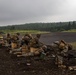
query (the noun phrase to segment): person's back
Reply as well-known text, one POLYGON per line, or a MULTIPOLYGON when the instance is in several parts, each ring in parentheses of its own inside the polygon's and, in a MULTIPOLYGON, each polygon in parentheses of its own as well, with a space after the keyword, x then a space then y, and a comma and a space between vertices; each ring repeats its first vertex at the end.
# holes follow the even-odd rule
POLYGON ((25 45, 23 44, 29 45, 30 41, 32 38, 29 34, 25 34, 22 39, 21 41, 21 45, 25 45))
POLYGON ((11 44, 11 35, 8 33, 6 36, 6 40, 8 44, 11 44))
POLYGON ((42 45, 41 44, 39 40, 41 35, 40 34, 36 34, 36 35, 30 42, 30 47, 38 48, 42 45))

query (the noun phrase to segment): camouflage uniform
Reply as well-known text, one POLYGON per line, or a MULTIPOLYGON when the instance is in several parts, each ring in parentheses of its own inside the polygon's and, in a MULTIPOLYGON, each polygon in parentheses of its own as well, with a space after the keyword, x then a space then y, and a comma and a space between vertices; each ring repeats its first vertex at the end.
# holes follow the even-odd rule
POLYGON ((38 48, 42 46, 43 45, 39 40, 41 35, 39 34, 37 34, 36 37, 33 38, 30 42, 30 47, 38 48))
POLYGON ((69 50, 67 53, 67 58, 68 62, 67 60, 67 66, 69 70, 76 70, 76 50, 69 50))
POLYGON ((46 51, 45 48, 46 48, 43 43, 42 44, 39 40, 41 35, 40 34, 36 34, 36 36, 31 40, 30 45, 30 50, 33 54, 34 52, 34 55, 40 55, 40 56, 42 59, 45 54, 44 51, 46 51))
POLYGON ((11 35, 8 33, 6 37, 6 40, 8 44, 11 44, 11 35))
POLYGON ((13 53, 17 51, 21 51, 20 43, 19 38, 20 37, 16 34, 14 34, 13 36, 12 34, 11 41, 11 48, 10 53, 13 53))
POLYGON ((25 44, 28 45, 29 45, 30 41, 32 38, 33 37, 29 34, 25 34, 21 41, 21 46, 25 44))
MULTIPOLYGON (((58 51, 56 53, 56 64, 58 64, 58 67, 65 68, 66 68, 67 62, 68 61, 66 57, 67 57, 67 53, 69 49, 69 45, 63 40, 61 40, 58 45, 58 51)), ((70 47, 70 49, 71 49, 71 48, 70 47)))
POLYGON ((25 34, 21 41, 20 48, 15 50, 18 51, 16 53, 17 55, 19 50, 21 52, 21 56, 26 55, 26 52, 27 54, 30 50, 29 45, 30 41, 32 38, 30 34, 25 34))
POLYGON ((19 38, 20 34, 21 33, 16 33, 15 35, 18 41, 20 40, 20 36, 19 38))
POLYGON ((0 46, 3 46, 5 42, 4 43, 4 38, 1 34, 0 37, 0 46))
POLYGON ((18 36, 14 35, 13 35, 11 39, 11 47, 16 48, 19 48, 20 46, 19 40, 18 36), (14 47, 14 46, 15 46, 16 47, 14 47))
POLYGON ((22 50, 22 55, 17 55, 20 56, 28 56, 41 55, 39 54, 43 53, 44 46, 43 48, 39 40, 40 36, 40 34, 37 34, 36 37, 33 38, 28 35, 25 35, 22 40, 23 41, 22 44, 22 48, 23 52, 22 50), (23 47, 24 45, 24 49, 23 47), (25 51, 25 52, 24 53, 24 51, 25 51))

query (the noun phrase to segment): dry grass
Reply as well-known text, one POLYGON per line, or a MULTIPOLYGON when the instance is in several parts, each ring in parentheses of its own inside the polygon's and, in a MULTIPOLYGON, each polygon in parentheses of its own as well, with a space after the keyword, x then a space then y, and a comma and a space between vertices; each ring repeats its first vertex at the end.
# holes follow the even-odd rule
POLYGON ((76 42, 73 42, 71 43, 74 49, 76 49, 76 42))

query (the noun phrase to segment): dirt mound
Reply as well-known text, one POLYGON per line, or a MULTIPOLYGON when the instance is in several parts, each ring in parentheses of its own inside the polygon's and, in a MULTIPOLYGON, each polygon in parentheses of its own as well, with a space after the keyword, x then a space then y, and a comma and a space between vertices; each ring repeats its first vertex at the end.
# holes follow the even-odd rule
POLYGON ((28 59, 29 62, 29 58, 23 58, 24 57, 18 58, 9 54, 6 49, 8 48, 3 48, 5 47, 1 48, 0 49, 0 75, 65 75, 63 74, 70 75, 76 75, 76 71, 65 71, 65 72, 58 68, 54 63, 54 59, 51 59, 47 60, 49 59, 45 60, 37 60, 33 58, 32 58, 30 62, 32 64, 30 65, 26 65, 27 60, 25 59, 28 59))
MULTIPOLYGON (((7 48, 4 47, 0 48, 0 75, 66 75, 64 74, 69 75, 76 75, 76 71, 67 71, 69 70, 63 71, 57 67, 54 63, 54 59, 48 59, 47 57, 47 60, 39 60, 36 58, 32 58, 31 57, 31 62, 30 59, 30 58, 22 58, 24 57, 18 58, 15 56, 10 55, 8 51, 7 52, 7 48), (28 60, 29 62, 30 60, 31 65, 26 65, 26 64, 28 60)), ((61 34, 63 33, 53 33, 51 34, 43 34, 40 40, 44 43, 46 44, 50 44, 54 41, 58 40, 63 39, 68 42, 69 40, 69 42, 76 41, 76 34, 75 36, 76 33, 68 33, 70 34, 66 33, 61 34)))

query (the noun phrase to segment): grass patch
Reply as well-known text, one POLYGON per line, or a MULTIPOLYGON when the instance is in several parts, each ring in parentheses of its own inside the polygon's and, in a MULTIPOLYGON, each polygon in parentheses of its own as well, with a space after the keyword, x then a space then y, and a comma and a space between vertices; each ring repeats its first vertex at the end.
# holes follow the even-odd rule
POLYGON ((75 50, 76 48, 76 42, 72 42, 71 45, 72 45, 75 50))
POLYGON ((62 31, 65 32, 76 32, 76 29, 70 29, 72 30, 62 31))
POLYGON ((46 33, 50 33, 45 31, 32 30, 1 30, 1 32, 14 34, 15 33, 25 34, 26 33, 37 34, 37 33, 41 34, 46 33))

